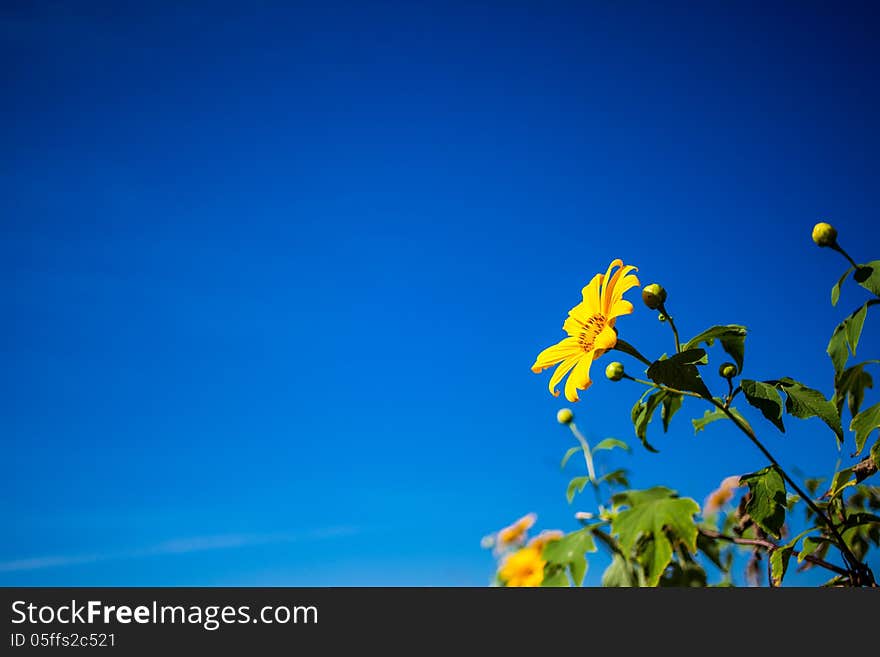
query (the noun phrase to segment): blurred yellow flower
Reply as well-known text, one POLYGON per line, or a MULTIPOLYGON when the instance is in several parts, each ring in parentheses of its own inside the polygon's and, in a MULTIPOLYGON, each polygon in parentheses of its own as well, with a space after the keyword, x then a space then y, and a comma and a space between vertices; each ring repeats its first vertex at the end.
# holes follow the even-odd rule
POLYGON ((534 524, 536 520, 536 514, 530 513, 516 521, 511 525, 500 530, 497 535, 497 547, 502 550, 511 546, 524 542, 527 532, 534 524))
POLYGON ((503 562, 498 573, 499 578, 507 587, 539 587, 543 580, 545 562, 541 556, 542 548, 528 546, 508 555, 503 562))
POLYGON ((620 259, 616 259, 610 265, 605 275, 597 274, 582 291, 583 301, 571 309, 563 325, 568 337, 541 352, 531 369, 536 374, 561 362, 549 381, 549 389, 554 396, 558 396, 557 386, 566 374, 570 373, 565 385, 565 396, 571 402, 579 401, 577 390, 585 390, 591 385, 590 368, 594 360, 616 345, 617 335, 614 327, 617 317, 633 313, 633 305, 622 297, 625 292, 639 284, 637 277, 629 273, 638 269, 633 266, 624 266, 620 259))
POLYGON ((541 551, 548 543, 559 540, 565 535, 561 530, 543 530, 540 534, 529 541, 528 546, 541 551))
POLYGON ((734 494, 734 490, 740 487, 740 476, 736 475, 727 477, 723 480, 718 488, 709 494, 704 503, 703 514, 706 515, 717 512, 727 504, 732 498, 734 494))

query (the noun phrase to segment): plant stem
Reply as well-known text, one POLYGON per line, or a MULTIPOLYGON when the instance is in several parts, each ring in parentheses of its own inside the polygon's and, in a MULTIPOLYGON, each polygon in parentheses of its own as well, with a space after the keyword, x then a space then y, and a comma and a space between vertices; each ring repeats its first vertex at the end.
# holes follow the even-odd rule
POLYGON ((856 270, 859 266, 839 244, 835 241, 834 244, 830 245, 831 248, 839 253, 844 256, 847 260, 856 270))
POLYGON ((862 583, 868 586, 876 586, 875 579, 869 567, 858 560, 847 545, 832 519, 822 511, 805 491, 792 479, 775 458, 760 441, 752 429, 738 419, 726 405, 713 398, 707 398, 695 393, 679 390, 665 386, 631 377, 627 377, 634 381, 653 387, 684 395, 695 397, 708 401, 727 416, 753 443, 779 472, 783 478, 789 485, 807 504, 828 528, 833 536, 840 551, 850 570, 846 573, 855 584, 862 583))
POLYGON ((732 378, 727 378, 728 387, 729 389, 727 397, 723 407, 729 408, 733 397, 733 389, 732 378))
POLYGON ((585 438, 577 428, 575 423, 571 422, 569 426, 573 434, 581 445, 588 473, 591 483, 596 483, 596 479, 590 447, 585 438))
MULTIPOLYGON (((771 552, 779 548, 779 546, 767 540, 761 539, 753 539, 743 538, 725 535, 713 530, 709 530, 700 528, 699 532, 704 536, 711 539, 721 540, 741 545, 761 547, 771 552)), ((848 571, 840 567, 830 563, 818 557, 810 555, 805 555, 802 559, 829 570, 839 575, 849 575, 848 571)), ((796 556, 800 554, 799 551, 793 550, 792 554, 796 556)))
POLYGON ((784 479, 791 487, 823 521, 827 526, 836 540, 838 548, 851 571, 847 574, 857 575, 856 580, 860 582, 863 576, 866 584, 871 585, 875 582, 870 569, 859 561, 847 546, 832 519, 823 512, 810 497, 787 473, 749 427, 743 423, 726 407, 713 398, 709 401, 726 415, 755 445, 778 471, 784 479))
POLYGON ((675 342, 676 353, 681 353, 681 348, 679 334, 675 325, 672 317, 667 311, 664 304, 660 304, 658 310, 665 316, 668 323, 673 333, 675 342))

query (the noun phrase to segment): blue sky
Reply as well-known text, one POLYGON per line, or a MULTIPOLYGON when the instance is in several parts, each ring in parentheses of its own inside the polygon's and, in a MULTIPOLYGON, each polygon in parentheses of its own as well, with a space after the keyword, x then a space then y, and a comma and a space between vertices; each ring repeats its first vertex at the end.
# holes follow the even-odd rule
MULTIPOLYGON (((530 510, 540 514, 540 527, 574 528, 573 514, 557 462, 573 439, 553 419, 561 403, 529 369, 538 351, 562 337, 561 323, 586 281, 616 256, 638 265, 643 282, 663 282, 682 333, 690 335, 713 323, 748 324, 746 374, 757 379, 789 375, 830 393, 832 369, 823 352, 832 328, 865 294, 848 287, 834 310, 827 291, 845 267, 841 258, 813 246, 808 232, 817 219, 833 221, 856 260, 873 260, 880 229, 877 15, 855 4, 581 3, 78 3, 20 2, 0 9, 2 113, 0 287, 3 309, 0 419, 5 471, 0 484, 0 585, 484 585, 494 567, 479 538, 530 510)), ((663 483, 701 501, 722 478, 763 467, 762 457, 730 427, 715 425, 695 438, 689 420, 705 409, 686 405, 667 436, 651 434, 661 453, 616 457, 640 488, 663 483)), ((785 465, 806 475, 825 474, 838 453, 832 436, 819 422, 790 420, 784 438, 766 430, 767 442, 785 465)), ((589 438, 615 436, 636 442, 626 418, 640 389, 599 380, 574 409, 589 438)), ((671 349, 667 328, 638 303, 636 314, 618 323, 622 336, 654 356, 671 349)), ((862 348, 875 356, 880 345, 869 321, 862 348)))

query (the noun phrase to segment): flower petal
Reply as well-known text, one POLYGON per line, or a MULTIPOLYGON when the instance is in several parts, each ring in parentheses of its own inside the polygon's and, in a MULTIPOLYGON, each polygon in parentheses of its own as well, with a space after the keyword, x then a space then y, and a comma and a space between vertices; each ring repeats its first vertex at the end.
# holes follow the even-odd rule
POLYGON ((613 318, 632 313, 634 309, 632 303, 627 300, 618 300, 610 307, 609 317, 613 318))
POLYGON ((582 293, 583 301, 569 311, 569 315, 583 322, 587 321, 590 317, 596 314, 600 311, 600 294, 602 283, 604 279, 603 274, 596 274, 587 286, 582 289, 582 293))
POLYGON ((624 293, 625 293, 632 288, 640 285, 639 279, 634 275, 627 275, 620 279, 616 284, 607 307, 611 308, 622 299, 624 293))
POLYGON ((578 353, 565 359, 557 368, 551 377, 549 384, 549 390, 554 397, 559 397, 559 392, 557 386, 564 376, 575 366, 579 359, 586 355, 582 350, 578 353))
POLYGON ((586 354, 579 360, 567 379, 565 387, 565 395, 567 400, 573 403, 579 400, 577 390, 585 390, 589 388, 592 383, 590 379, 590 368, 593 358, 592 352, 586 354))
POLYGON ((560 362, 573 355, 577 352, 582 353, 576 337, 566 337, 558 343, 547 348, 540 353, 532 367, 532 371, 537 373, 560 362))
POLYGON ((614 347, 617 342, 617 334, 612 325, 610 324, 605 326, 595 339, 593 343, 593 349, 602 353, 614 347))
MULTIPOLYGON (((621 298, 622 292, 618 293, 619 288, 625 283, 632 283, 626 279, 628 278, 632 279, 632 276, 627 276, 631 272, 638 269, 633 266, 623 266, 621 262, 621 268, 616 271, 609 281, 603 291, 602 307, 606 314, 615 300, 621 298)), ((635 279, 637 284, 639 279, 635 279)), ((631 285, 625 289, 630 289, 631 285)))

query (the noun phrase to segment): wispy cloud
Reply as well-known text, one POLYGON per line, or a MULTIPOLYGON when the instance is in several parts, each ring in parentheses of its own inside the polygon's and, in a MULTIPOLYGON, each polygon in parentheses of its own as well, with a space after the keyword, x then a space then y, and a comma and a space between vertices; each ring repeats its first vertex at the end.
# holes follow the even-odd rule
POLYGON ((142 547, 115 551, 76 554, 40 556, 0 562, 0 572, 16 572, 90 564, 107 561, 136 559, 160 556, 169 556, 219 550, 234 549, 261 545, 315 541, 358 534, 360 530, 352 526, 338 526, 316 529, 304 532, 292 532, 249 534, 225 534, 177 538, 142 547))

